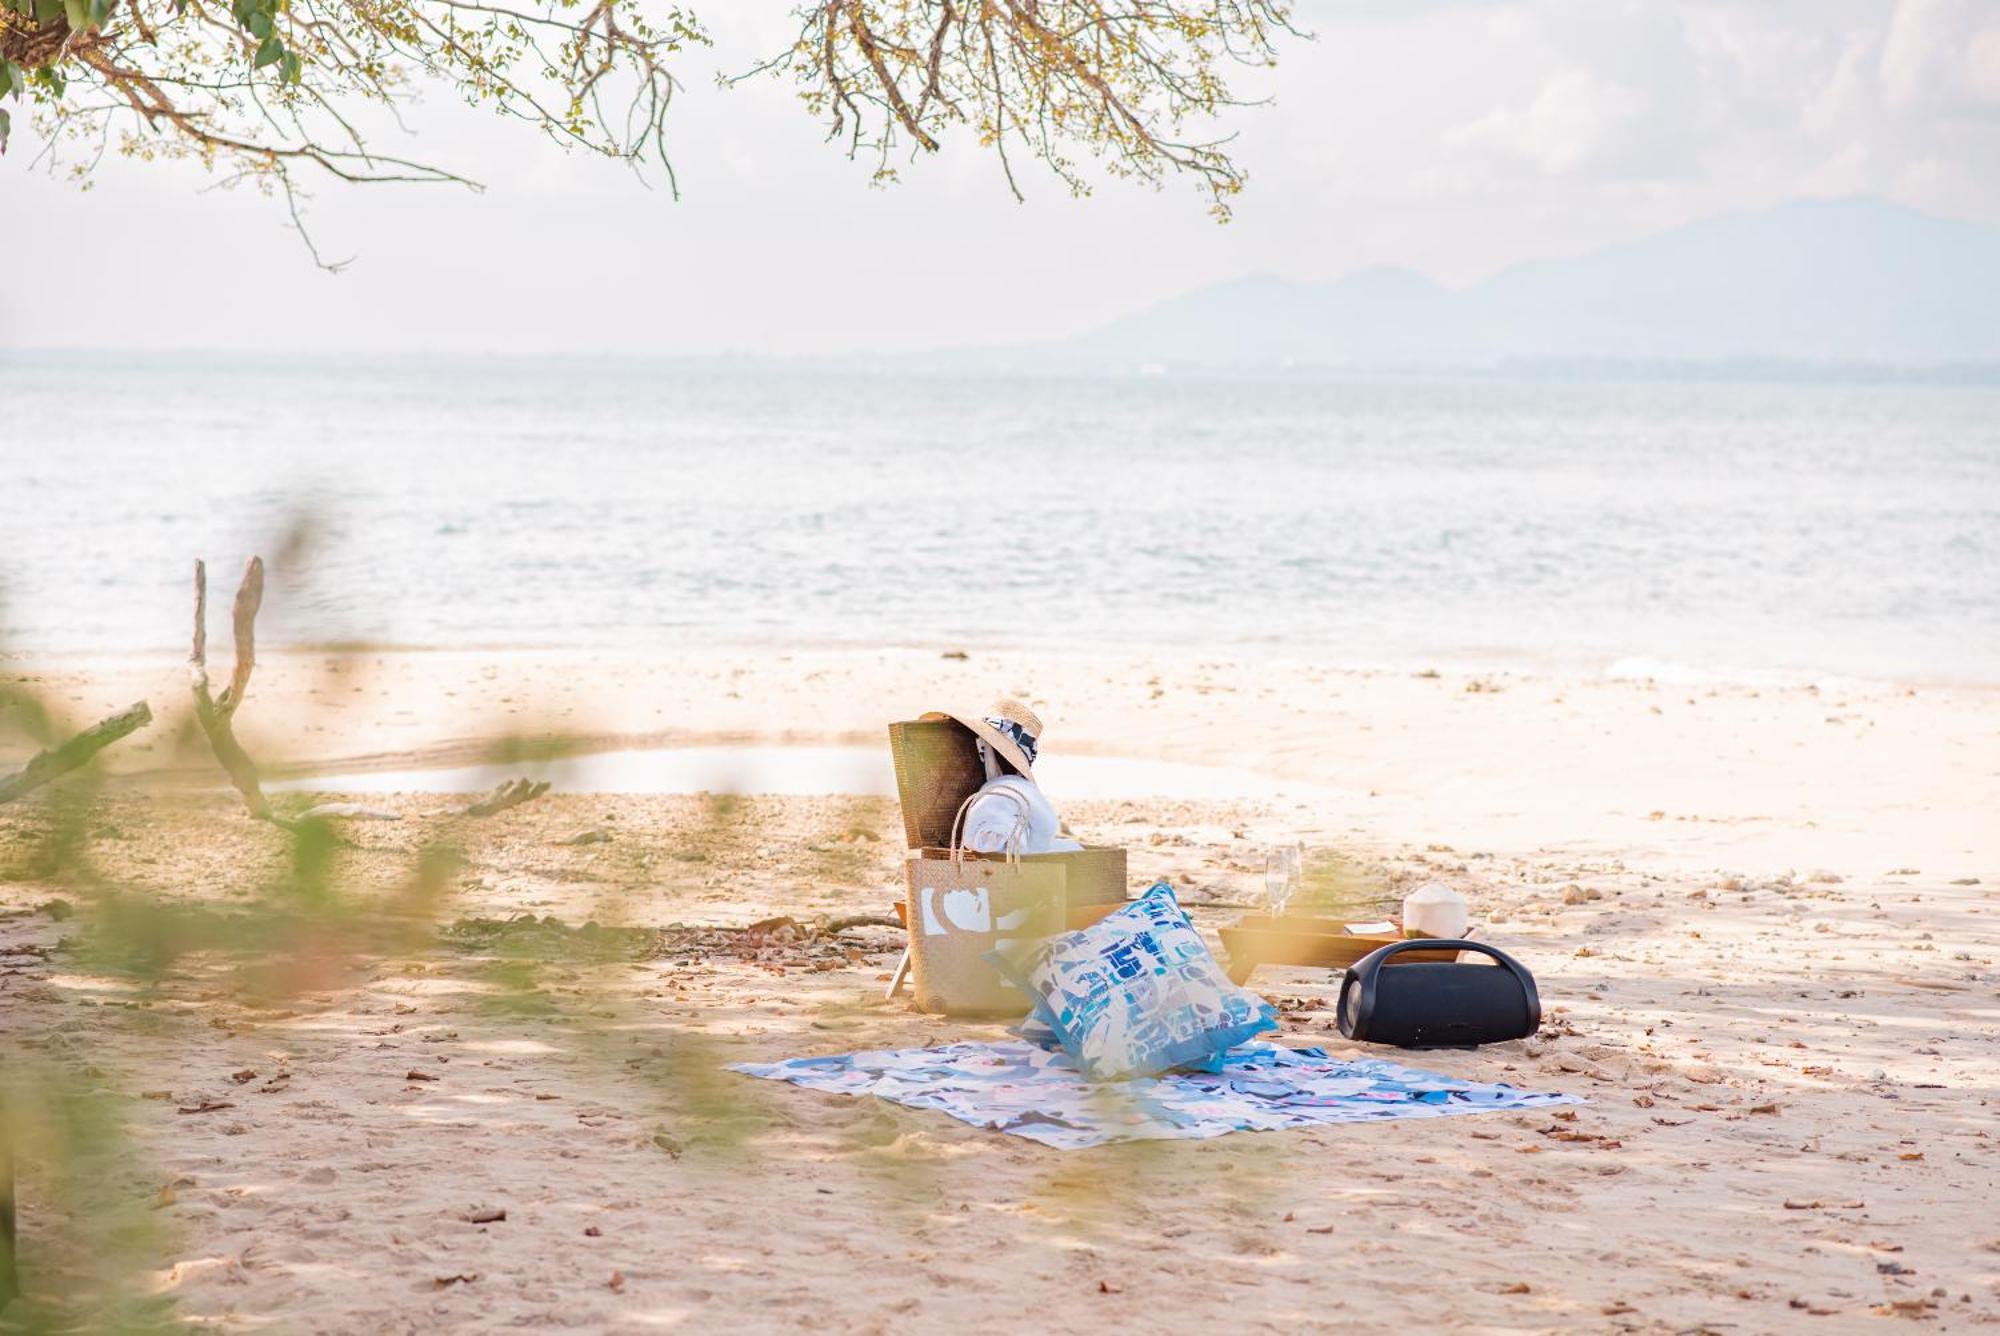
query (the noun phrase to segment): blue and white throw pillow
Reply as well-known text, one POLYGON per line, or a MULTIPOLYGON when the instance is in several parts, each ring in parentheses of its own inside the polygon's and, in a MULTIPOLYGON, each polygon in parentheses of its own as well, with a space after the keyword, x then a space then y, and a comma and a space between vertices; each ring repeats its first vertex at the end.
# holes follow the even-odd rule
POLYGON ((1171 887, 1162 880, 1139 899, 1086 928, 1020 947, 996 951, 987 957, 1005 977, 1032 996, 1035 1013, 1089 1079, 1108 1080, 1155 1075, 1177 1067, 1207 1064, 1252 1035, 1277 1028, 1275 1008, 1228 979, 1175 899, 1171 887))

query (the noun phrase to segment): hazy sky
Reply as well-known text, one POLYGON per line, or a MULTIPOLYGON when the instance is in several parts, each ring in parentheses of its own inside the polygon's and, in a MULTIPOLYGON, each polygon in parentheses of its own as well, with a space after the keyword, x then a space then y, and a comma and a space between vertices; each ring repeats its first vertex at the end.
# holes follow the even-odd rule
POLYGON ((1291 46, 1279 70, 1240 85, 1276 102, 1231 116, 1251 182, 1234 223, 1219 228, 1185 182, 1159 192, 1112 181, 1081 202, 1036 168, 1020 171, 1031 199, 1014 204, 992 159, 963 138, 885 191, 837 150, 782 83, 715 89, 714 79, 786 44, 786 0, 711 0, 697 5, 718 44, 686 58, 670 135, 684 198, 646 190, 619 166, 577 157, 436 92, 407 116, 424 155, 487 183, 481 196, 444 186, 317 187, 310 217, 324 251, 358 259, 337 277, 314 270, 277 205, 248 191, 214 192, 197 169, 107 160, 88 191, 26 170, 37 144, 24 132, 0 165, 0 218, 34 243, 0 245, 0 344, 16 346, 671 353, 887 350, 1062 336, 1201 284, 1256 271, 1325 279, 1371 263, 1405 264, 1447 281, 1471 281, 1518 259, 1579 251, 1699 218, 1805 196, 1869 193, 1952 216, 2000 222, 2000 5, 1988 0, 1759 0, 1676 4, 1661 0, 1304 0, 1297 14, 1318 40, 1291 46))

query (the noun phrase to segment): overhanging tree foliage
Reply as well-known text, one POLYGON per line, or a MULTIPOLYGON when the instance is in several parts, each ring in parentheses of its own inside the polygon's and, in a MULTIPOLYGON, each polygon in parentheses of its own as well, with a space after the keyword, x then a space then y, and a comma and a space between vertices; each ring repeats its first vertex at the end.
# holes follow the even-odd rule
MULTIPOLYGON (((9 106, 33 106, 46 151, 84 174, 108 151, 142 159, 189 158, 282 193, 295 210, 301 168, 351 182, 413 181, 473 183, 442 166, 378 151, 367 132, 372 109, 394 111, 424 85, 442 83, 567 145, 672 174, 663 133, 680 62, 710 39, 692 11, 660 0, 0 0, 0 147, 4 147, 9 106)), ((1076 193, 1088 190, 1078 159, 1095 158, 1111 172, 1156 183, 1174 171, 1192 175, 1221 217, 1244 180, 1221 138, 1203 138, 1194 128, 1236 100, 1223 76, 1234 65, 1268 65, 1289 25, 1289 0, 817 0, 799 7, 795 43, 751 71, 793 78, 805 103, 853 153, 875 154, 877 179, 893 179, 896 154, 934 151, 955 126, 996 151, 1018 195, 1009 147, 1042 160, 1076 193)))

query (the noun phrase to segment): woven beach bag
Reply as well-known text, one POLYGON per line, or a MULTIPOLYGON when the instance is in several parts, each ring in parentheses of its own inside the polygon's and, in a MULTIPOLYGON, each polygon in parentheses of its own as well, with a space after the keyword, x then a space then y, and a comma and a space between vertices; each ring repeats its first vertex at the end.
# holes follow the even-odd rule
POLYGON ((1029 1010, 1030 998, 1003 978, 984 957, 1002 943, 1027 943, 1061 932, 1064 927, 1064 875, 1061 866, 1023 862, 1016 851, 1019 836, 1000 859, 967 858, 961 844, 960 826, 971 795, 959 806, 945 850, 926 850, 908 860, 906 909, 915 1002, 920 1011, 958 1015, 1021 1016, 1029 1010))

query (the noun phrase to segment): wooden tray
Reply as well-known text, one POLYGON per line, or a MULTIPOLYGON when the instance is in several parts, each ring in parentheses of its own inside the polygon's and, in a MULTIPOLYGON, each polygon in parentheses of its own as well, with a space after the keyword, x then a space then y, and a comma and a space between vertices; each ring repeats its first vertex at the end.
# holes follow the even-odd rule
MULTIPOLYGON (((1228 976, 1237 984, 1245 983, 1259 965, 1270 964, 1344 968, 1382 946, 1405 940, 1401 935, 1350 935, 1338 921, 1294 916, 1276 919, 1266 915, 1247 915, 1233 925, 1220 927, 1219 932, 1229 958, 1228 976)), ((1391 960, 1392 964, 1426 961, 1449 962, 1458 958, 1456 950, 1403 952, 1391 960)))

